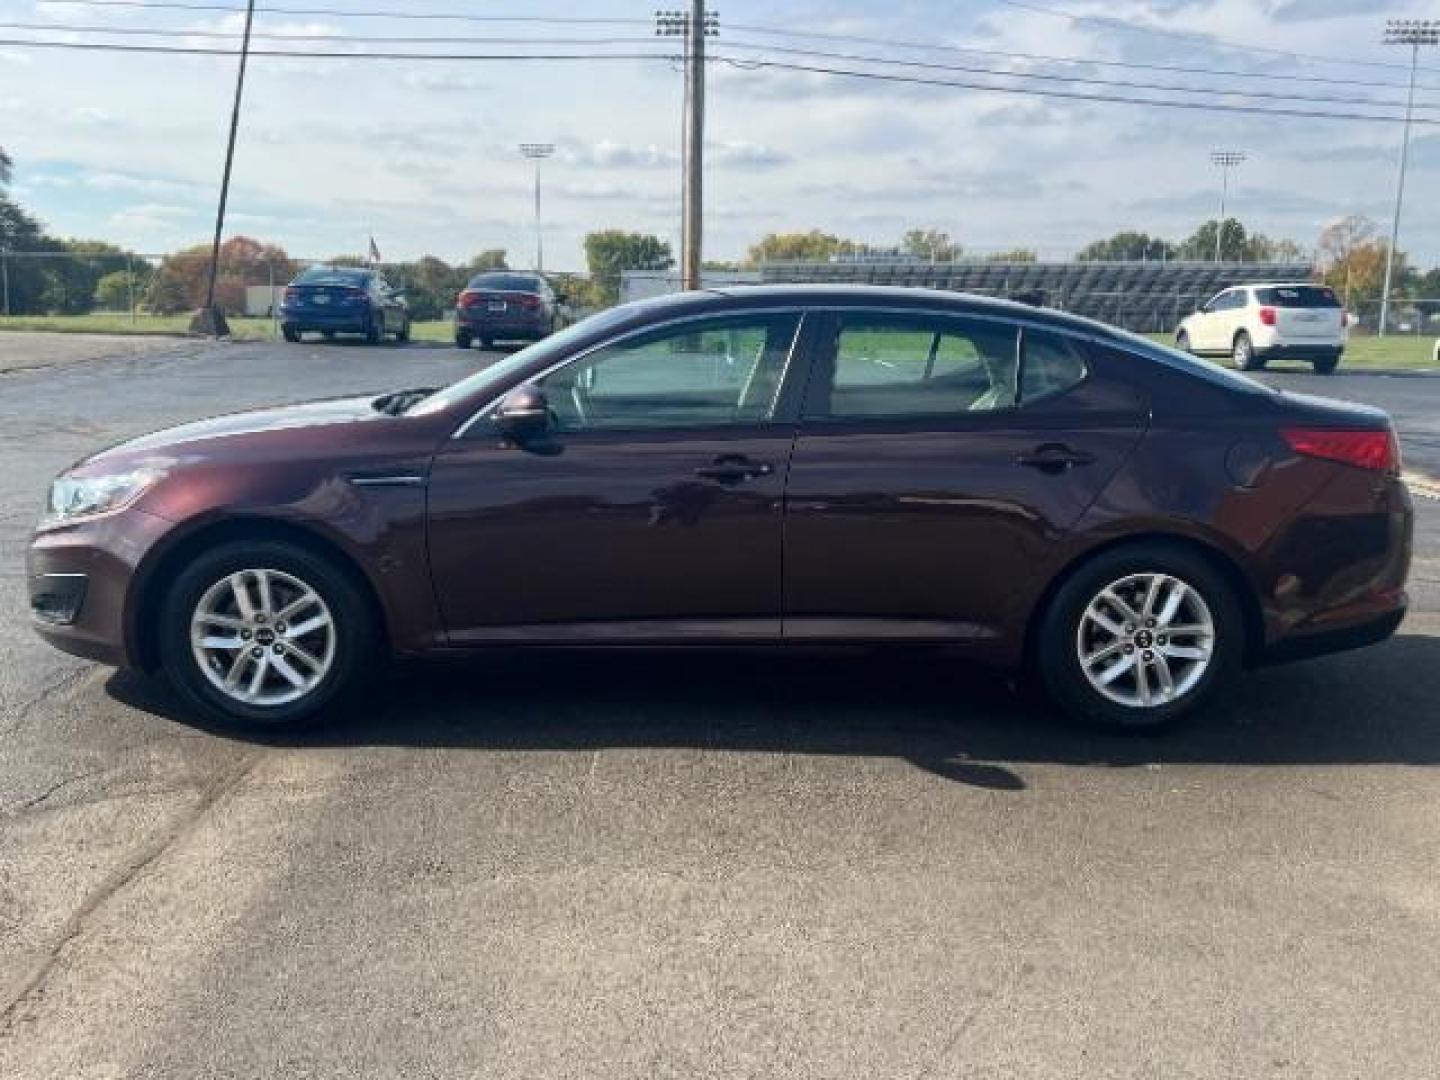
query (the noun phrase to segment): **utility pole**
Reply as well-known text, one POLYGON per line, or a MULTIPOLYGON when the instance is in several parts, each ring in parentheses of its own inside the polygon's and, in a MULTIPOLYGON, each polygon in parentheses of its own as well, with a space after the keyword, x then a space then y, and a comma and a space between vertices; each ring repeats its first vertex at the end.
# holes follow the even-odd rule
POLYGON ((521 154, 526 158, 534 161, 534 208, 536 239, 536 247, 535 270, 537 274, 543 274, 543 243, 541 189, 541 164, 543 160, 553 155, 555 148, 553 144, 545 143, 523 143, 518 146, 521 154))
POLYGON ((247 6, 240 58, 214 235, 207 287, 205 307, 192 322, 191 331, 210 334, 218 338, 229 333, 223 313, 216 308, 215 297, 219 255, 230 182, 255 10, 255 0, 247 0, 247 6))
POLYGON ((1386 336, 1394 265, 1396 257, 1408 158, 1419 50, 1421 44, 1432 45, 1440 44, 1440 20, 1399 19, 1387 21, 1384 39, 1385 44, 1409 44, 1412 51, 1412 59, 1399 165, 1389 248, 1387 252, 1379 322, 1377 333, 1380 337, 1386 336))
POLYGON ((1236 167, 1245 161, 1247 155, 1242 151, 1217 150, 1210 154, 1211 163, 1220 167, 1222 172, 1222 187, 1216 233, 1214 259, 1216 263, 1221 262, 1223 230, 1226 218, 1226 205, 1228 193, 1228 180, 1230 169, 1236 167))
POLYGON ((705 0, 692 0, 688 11, 656 11, 656 33, 660 36, 684 36, 685 103, 682 145, 683 163, 681 285, 687 291, 701 288, 703 233, 703 159, 705 104, 705 39, 719 34, 718 14, 705 11, 705 0))

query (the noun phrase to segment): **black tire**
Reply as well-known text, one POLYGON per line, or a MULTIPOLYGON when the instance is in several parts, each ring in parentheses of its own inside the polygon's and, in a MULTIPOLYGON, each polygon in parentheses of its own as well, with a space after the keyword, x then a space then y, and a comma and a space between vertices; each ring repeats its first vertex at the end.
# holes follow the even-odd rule
POLYGON ((1342 352, 1338 350, 1331 354, 1313 360, 1313 370, 1318 375, 1332 375, 1340 363, 1342 352))
POLYGON ((1191 352, 1190 340, 1187 332, 1182 330, 1177 334, 1175 343, 1178 350, 1189 353, 1191 352))
POLYGON ((1235 335, 1232 347, 1232 359, 1235 367, 1240 370, 1247 371, 1257 370, 1264 367, 1265 361, 1256 354, 1252 341, 1247 332, 1241 331, 1235 335))
POLYGON ((1232 681, 1241 667, 1245 650, 1245 626, 1239 603, 1225 575, 1203 556, 1184 546, 1148 540, 1120 546, 1101 553, 1072 571, 1052 598, 1041 619, 1034 656, 1040 679, 1054 702, 1071 718, 1107 730, 1139 733, 1156 732, 1198 712, 1232 681), (1082 622, 1089 604, 1108 586, 1131 575, 1161 573, 1183 581, 1198 593, 1208 608, 1214 632, 1209 661, 1192 687, 1170 702, 1145 706, 1116 702, 1092 685, 1080 661, 1082 622))
POLYGON ((301 340, 301 331, 296 327, 289 325, 282 325, 281 331, 283 337, 286 342, 297 343, 301 340))
POLYGON ((409 343, 411 336, 411 324, 409 319, 406 319, 399 330, 395 333, 395 340, 399 343, 409 343))
POLYGON ((333 341, 336 335, 335 331, 331 330, 324 330, 322 333, 322 337, 327 341, 333 341))
POLYGON ((221 725, 268 729, 294 728, 322 719, 351 697, 377 665, 379 635, 372 608, 350 576, 326 558, 301 546, 284 541, 250 540, 222 544, 201 554, 177 574, 160 607, 158 631, 159 652, 163 674, 185 706, 204 719, 221 725), (191 648, 190 624, 197 606, 210 588, 236 572, 261 569, 279 571, 301 581, 318 594, 330 611, 335 633, 335 652, 329 668, 311 690, 294 702, 271 705, 250 705, 232 698, 211 682, 191 648))
POLYGON ((460 349, 467 350, 471 348, 473 339, 468 331, 457 331, 454 338, 455 346, 460 349))
POLYGON ((364 335, 366 343, 371 345, 380 344, 383 340, 384 334, 383 323, 376 316, 372 315, 366 324, 364 335))
POLYGON ((493 350, 494 346, 494 338, 483 336, 479 339, 481 348, 486 351, 493 350))

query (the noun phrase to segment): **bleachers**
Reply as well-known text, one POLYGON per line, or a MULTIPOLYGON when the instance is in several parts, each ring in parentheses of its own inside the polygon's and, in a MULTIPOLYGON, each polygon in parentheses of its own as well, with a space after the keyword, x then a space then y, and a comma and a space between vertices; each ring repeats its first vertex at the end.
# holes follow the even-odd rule
POLYGON ((1223 288, 1250 282, 1309 280, 1314 269, 1309 263, 1121 262, 956 262, 949 263, 841 261, 837 262, 774 262, 760 267, 761 279, 769 283, 868 284, 925 287, 1003 297, 1024 293, 1042 292, 1048 306, 1094 318, 1138 332, 1171 332, 1182 318, 1223 288))

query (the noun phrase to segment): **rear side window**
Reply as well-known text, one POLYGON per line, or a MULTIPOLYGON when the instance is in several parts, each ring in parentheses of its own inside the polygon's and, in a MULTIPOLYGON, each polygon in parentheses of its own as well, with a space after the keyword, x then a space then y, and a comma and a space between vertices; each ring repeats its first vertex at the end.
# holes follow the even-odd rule
POLYGON ((1341 306, 1332 289, 1322 286, 1278 286, 1267 288, 1256 289, 1256 293, 1260 303, 1269 306, 1291 308, 1326 308, 1335 309, 1341 306))
POLYGON ((486 273, 477 275, 470 280, 467 287, 471 289, 485 289, 499 291, 536 293, 540 291, 540 283, 536 278, 524 275, 500 273, 486 273))
POLYGON ((1065 391, 1082 381, 1086 374, 1085 363, 1065 336, 1027 328, 1023 334, 1020 389, 1021 404, 1065 391))

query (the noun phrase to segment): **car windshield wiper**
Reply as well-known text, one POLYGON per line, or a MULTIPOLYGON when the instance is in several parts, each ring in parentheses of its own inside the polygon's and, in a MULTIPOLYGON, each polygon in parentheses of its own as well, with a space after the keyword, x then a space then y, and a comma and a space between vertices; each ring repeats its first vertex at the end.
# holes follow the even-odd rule
POLYGON ((403 415, 411 407, 436 392, 440 388, 428 387, 402 390, 389 393, 376 398, 372 403, 373 408, 378 412, 393 416, 403 415))

